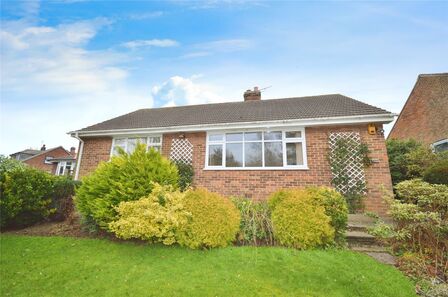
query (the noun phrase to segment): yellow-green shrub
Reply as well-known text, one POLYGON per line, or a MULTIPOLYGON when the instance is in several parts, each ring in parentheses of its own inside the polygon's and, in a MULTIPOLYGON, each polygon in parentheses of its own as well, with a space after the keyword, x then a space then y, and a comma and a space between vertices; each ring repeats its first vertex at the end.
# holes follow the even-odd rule
POLYGON ((323 206, 325 209, 325 214, 330 217, 331 221, 330 222, 331 226, 335 229, 335 240, 337 243, 341 243, 345 242, 345 233, 347 225, 348 215, 348 207, 347 202, 343 195, 331 188, 327 187, 311 187, 305 189, 310 194, 313 199, 313 203, 317 205, 323 206))
POLYGON ((238 211, 232 202, 216 193, 212 193, 204 189, 197 189, 186 192, 184 208, 192 215, 188 218, 188 223, 180 228, 178 235, 178 240, 180 244, 192 248, 203 248, 222 247, 226 246, 234 240, 239 228, 240 220, 240 216, 238 211))
POLYGON ((269 199, 269 204, 272 210, 272 221, 274 229, 274 236, 279 243, 285 246, 303 249, 329 245, 334 242, 335 231, 331 224, 331 217, 327 215, 325 207, 319 203, 319 199, 314 198, 313 191, 302 189, 293 189, 289 190, 281 190, 273 194, 269 199))
POLYGON ((115 208, 117 212, 118 219, 116 221, 109 223, 109 228, 117 237, 125 239, 135 238, 145 240, 152 242, 161 242, 166 245, 170 245, 176 242, 176 234, 177 230, 186 224, 189 213, 185 211, 183 203, 185 194, 177 190, 175 192, 172 186, 162 186, 158 184, 154 184, 151 194, 136 201, 122 202, 115 208))

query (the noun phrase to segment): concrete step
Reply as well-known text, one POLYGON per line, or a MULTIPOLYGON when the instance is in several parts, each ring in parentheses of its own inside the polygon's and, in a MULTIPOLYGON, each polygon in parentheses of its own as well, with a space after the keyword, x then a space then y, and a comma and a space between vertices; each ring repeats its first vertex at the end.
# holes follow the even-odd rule
POLYGON ((346 238, 349 245, 372 245, 376 244, 376 242, 375 237, 363 231, 347 231, 346 234, 346 238))
POLYGON ((368 252, 364 253, 366 254, 378 261, 384 264, 389 265, 395 266, 396 264, 396 257, 388 253, 382 252, 368 252))
POLYGON ((383 246, 379 245, 353 245, 349 246, 350 250, 359 252, 370 253, 377 253, 388 252, 387 248, 383 246))

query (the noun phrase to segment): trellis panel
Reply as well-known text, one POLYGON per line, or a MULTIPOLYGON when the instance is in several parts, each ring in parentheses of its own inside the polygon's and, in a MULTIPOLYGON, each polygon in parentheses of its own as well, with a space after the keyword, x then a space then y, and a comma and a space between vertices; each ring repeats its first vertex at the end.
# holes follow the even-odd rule
POLYGON ((179 161, 183 162, 187 164, 192 164, 193 150, 193 146, 189 141, 188 139, 173 139, 171 145, 170 155, 170 159, 174 161, 179 161))
MULTIPOLYGON (((348 193, 352 189, 361 185, 362 193, 366 194, 366 185, 364 169, 362 157, 357 153, 361 145, 361 138, 359 132, 332 132, 329 136, 330 158, 332 166, 342 166, 345 173, 343 178, 348 178, 347 183, 337 184, 335 186, 338 191, 344 194, 348 193), (335 153, 339 140, 349 141, 352 145, 347 147, 348 153, 344 159, 335 153)), ((332 168, 333 179, 341 178, 337 172, 332 168)))

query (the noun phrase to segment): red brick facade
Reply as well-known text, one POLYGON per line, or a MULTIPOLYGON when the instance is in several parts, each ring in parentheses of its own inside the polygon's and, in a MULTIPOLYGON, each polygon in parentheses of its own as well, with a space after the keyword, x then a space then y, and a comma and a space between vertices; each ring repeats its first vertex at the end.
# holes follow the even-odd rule
MULTIPOLYGON (((372 166, 365 170, 368 189, 367 199, 365 201, 366 210, 376 212, 384 216, 386 208, 383 202, 383 189, 391 192, 392 186, 384 137, 380 135, 368 135, 366 125, 338 127, 329 126, 305 128, 307 150, 308 170, 205 170, 206 132, 185 133, 185 137, 193 144, 193 165, 195 173, 194 185, 204 187, 227 196, 243 196, 258 200, 266 199, 270 194, 280 188, 320 185, 330 186, 331 173, 327 157, 328 153, 328 136, 330 132, 345 131, 354 131, 359 132, 364 142, 368 144, 370 151, 370 157, 375 161, 372 166)), ((85 138, 80 170, 80 176, 84 176, 96 168, 100 162, 109 160, 112 141, 111 136, 103 138, 85 138)), ((172 139, 178 138, 177 132, 163 135, 162 152, 167 158, 170 152, 172 139)))
POLYGON ((48 157, 57 158, 70 157, 71 155, 62 147, 57 147, 57 148, 50 150, 47 151, 29 159, 30 160, 24 160, 23 163, 27 164, 33 167, 44 171, 49 173, 54 174, 57 168, 57 164, 49 164, 45 163, 45 159, 48 157))
POLYGON ((443 74, 436 74, 420 75, 401 113, 388 137, 391 139, 407 139, 412 138, 429 145, 437 141, 448 138, 448 73, 443 74))

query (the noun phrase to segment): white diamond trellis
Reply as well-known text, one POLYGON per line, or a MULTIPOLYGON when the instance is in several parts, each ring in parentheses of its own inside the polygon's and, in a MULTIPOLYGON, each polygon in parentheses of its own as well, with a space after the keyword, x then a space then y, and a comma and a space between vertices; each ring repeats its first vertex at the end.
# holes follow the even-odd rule
POLYGON ((188 140, 189 139, 173 139, 171 146, 170 157, 171 160, 176 161, 181 161, 187 164, 192 164, 193 146, 188 140))
POLYGON ((335 183, 335 186, 338 191, 345 194, 356 188, 361 190, 362 194, 366 194, 366 187, 364 169, 362 157, 357 152, 359 151, 361 144, 361 138, 359 132, 334 132, 329 135, 330 156, 332 175, 333 173, 333 180, 342 180, 345 182, 335 183), (339 145, 343 145, 346 152, 343 157, 335 153, 339 145))

